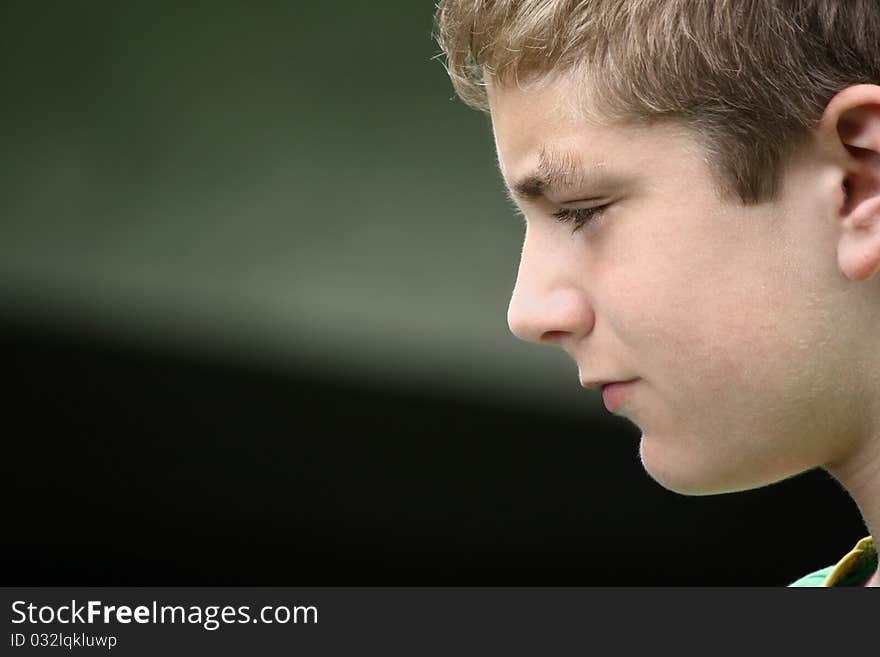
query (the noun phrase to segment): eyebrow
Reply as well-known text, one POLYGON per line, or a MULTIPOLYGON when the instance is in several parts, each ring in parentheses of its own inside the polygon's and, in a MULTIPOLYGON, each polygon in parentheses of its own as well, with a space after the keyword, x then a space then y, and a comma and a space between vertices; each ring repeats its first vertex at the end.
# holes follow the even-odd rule
POLYGON ((545 195, 549 191, 556 191, 581 185, 587 177, 584 167, 577 156, 571 152, 564 152, 544 147, 540 150, 538 166, 533 172, 528 174, 510 186, 508 192, 511 197, 532 200, 545 195))

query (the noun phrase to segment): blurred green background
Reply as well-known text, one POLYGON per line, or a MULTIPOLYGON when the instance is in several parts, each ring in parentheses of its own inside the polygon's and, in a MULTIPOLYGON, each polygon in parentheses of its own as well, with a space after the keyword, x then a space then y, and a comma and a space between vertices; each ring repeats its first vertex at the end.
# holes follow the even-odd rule
POLYGON ((4 79, 2 217, 0 228, 0 302, 5 312, 53 323, 73 323, 110 336, 121 335, 263 361, 306 358, 318 368, 350 378, 424 385, 579 414, 601 408, 600 400, 578 388, 575 368, 561 353, 520 343, 508 333, 505 316, 522 238, 522 223, 507 204, 496 169, 489 120, 455 100, 432 37, 433 3, 419 0, 249 3, 223 0, 211 3, 148 2, 4 3, 0 43, 4 79))

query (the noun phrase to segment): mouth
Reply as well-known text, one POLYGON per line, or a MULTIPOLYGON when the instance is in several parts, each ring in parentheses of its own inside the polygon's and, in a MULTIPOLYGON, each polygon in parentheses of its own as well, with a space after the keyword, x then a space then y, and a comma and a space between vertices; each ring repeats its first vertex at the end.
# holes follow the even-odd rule
POLYGON ((613 412, 621 406, 631 394, 635 385, 639 379, 633 379, 624 381, 581 381, 582 387, 601 391, 604 403, 606 408, 609 412, 613 412))

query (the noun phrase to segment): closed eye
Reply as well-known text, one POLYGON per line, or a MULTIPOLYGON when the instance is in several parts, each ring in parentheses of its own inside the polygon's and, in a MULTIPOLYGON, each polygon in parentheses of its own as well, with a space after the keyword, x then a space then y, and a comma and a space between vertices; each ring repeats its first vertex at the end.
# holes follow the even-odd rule
POLYGON ((606 205, 588 208, 562 208, 552 214, 561 223, 570 223, 572 226, 572 233, 576 232, 592 221, 600 217, 609 206, 606 205))

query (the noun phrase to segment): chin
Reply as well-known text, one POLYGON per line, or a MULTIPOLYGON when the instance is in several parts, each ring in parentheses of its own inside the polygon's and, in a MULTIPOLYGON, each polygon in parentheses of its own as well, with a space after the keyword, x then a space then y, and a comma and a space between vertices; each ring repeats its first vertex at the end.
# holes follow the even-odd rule
MULTIPOLYGON (((667 441, 659 441, 643 434, 640 443, 640 457, 643 466, 648 475, 664 488, 672 492, 689 496, 703 496, 737 492, 756 488, 771 482, 747 482, 742 479, 742 473, 731 472, 729 468, 730 460, 712 463, 712 456, 717 456, 717 452, 702 459, 698 458, 694 450, 676 450, 670 446, 667 441)), ((680 446, 682 441, 677 441, 680 446)))

